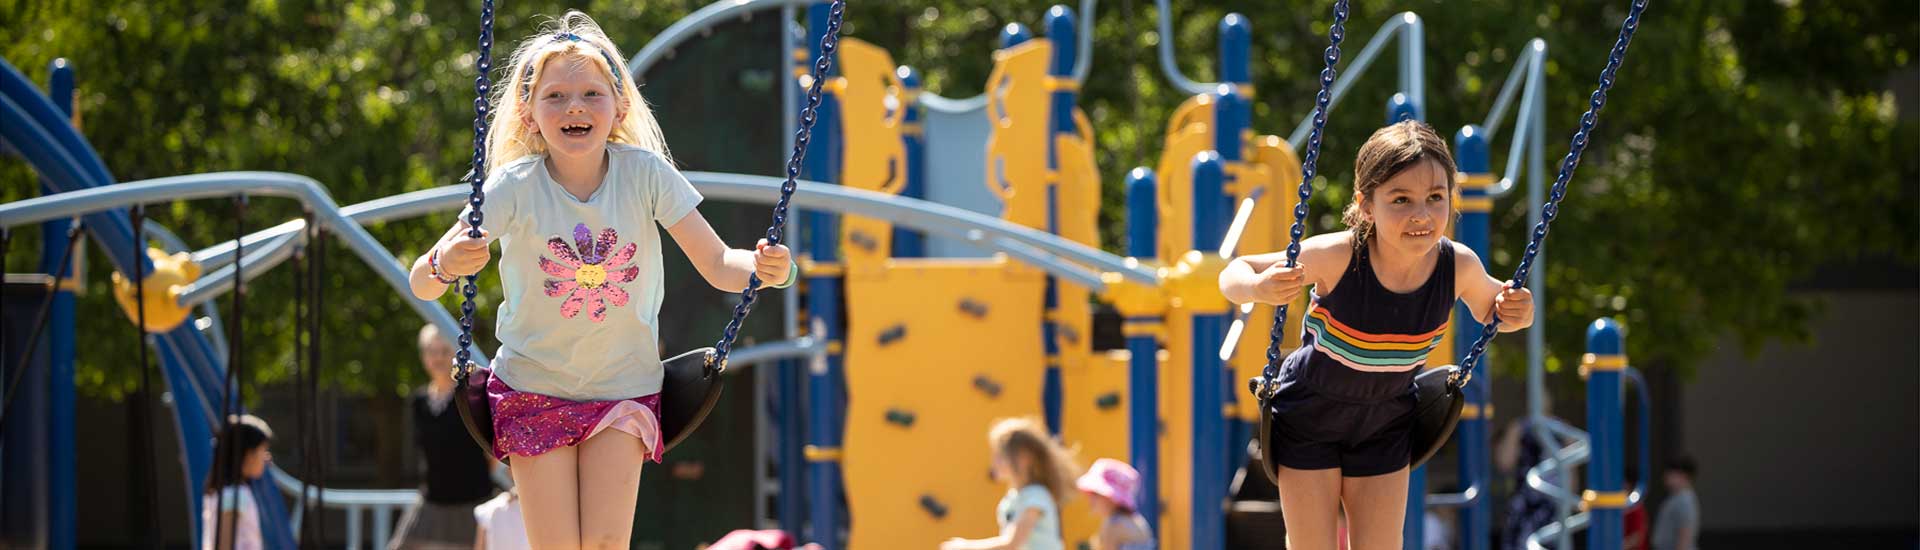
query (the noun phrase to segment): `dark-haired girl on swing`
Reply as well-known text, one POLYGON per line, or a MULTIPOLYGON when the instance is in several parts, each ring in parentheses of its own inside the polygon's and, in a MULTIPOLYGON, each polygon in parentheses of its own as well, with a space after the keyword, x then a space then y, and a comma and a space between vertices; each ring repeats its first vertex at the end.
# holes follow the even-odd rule
POLYGON ((1473 251, 1444 237, 1454 216, 1455 165, 1443 139, 1424 123, 1409 120, 1379 129, 1361 146, 1356 161, 1353 200, 1343 216, 1350 229, 1302 240, 1297 266, 1287 268, 1285 250, 1235 258, 1220 275, 1221 292, 1234 303, 1288 304, 1305 288, 1314 287, 1301 345, 1282 364, 1279 391, 1269 403, 1273 420, 1271 437, 1290 549, 1336 549, 1337 518, 1345 507, 1353 549, 1372 550, 1400 549, 1407 497, 1414 379, 1447 329, 1456 299, 1466 303, 1479 323, 1499 315, 1501 331, 1516 331, 1532 324, 1533 308, 1530 291, 1493 279, 1473 251))

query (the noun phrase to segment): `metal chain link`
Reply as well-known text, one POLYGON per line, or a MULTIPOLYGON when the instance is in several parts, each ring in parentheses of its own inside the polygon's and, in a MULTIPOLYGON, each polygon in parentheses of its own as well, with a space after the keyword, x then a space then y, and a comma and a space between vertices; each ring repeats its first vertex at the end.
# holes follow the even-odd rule
MULTIPOLYGON (((1599 78, 1598 87, 1590 97, 1590 108, 1580 117, 1580 126, 1571 140, 1569 153, 1563 159, 1548 200, 1543 208, 1542 218, 1535 226, 1525 252, 1511 281, 1515 285, 1524 285, 1534 261, 1541 249, 1552 222, 1556 217, 1567 186, 1579 163, 1582 154, 1589 141, 1591 132, 1604 105, 1608 92, 1614 84, 1616 73, 1624 59, 1625 53, 1649 0, 1634 0, 1614 46, 1610 52, 1608 61, 1599 78)), ((1474 369, 1498 330, 1500 320, 1497 315, 1486 325, 1461 364, 1458 373, 1448 381, 1456 389, 1464 387, 1472 377, 1474 369)))
MULTIPOLYGON (((1300 242, 1304 233, 1304 224, 1312 191, 1311 183, 1315 176, 1331 97, 1330 91, 1337 73, 1336 66, 1341 54, 1340 45, 1344 39, 1344 26, 1349 13, 1347 0, 1338 0, 1334 7, 1334 19, 1329 29, 1329 45, 1324 52, 1324 67, 1320 77, 1320 90, 1316 97, 1315 109, 1307 150, 1302 162, 1302 179, 1298 188, 1298 201, 1293 211, 1294 219, 1289 231, 1290 243, 1286 249, 1287 267, 1295 267, 1301 249, 1300 242)), ((1280 348, 1284 338, 1284 329, 1289 307, 1287 303, 1276 306, 1267 355, 1267 363, 1260 377, 1249 380, 1249 391, 1263 404, 1277 391, 1279 370, 1282 360, 1280 348)))
MULTIPOLYGON (((807 103, 801 114, 799 127, 794 137, 794 144, 786 168, 786 178, 781 187, 781 195, 774 208, 772 223, 765 235, 769 246, 780 244, 783 237, 790 199, 795 190, 801 163, 805 156, 817 115, 817 108, 821 104, 823 85, 833 61, 841 28, 845 6, 845 0, 835 0, 830 7, 827 27, 821 41, 821 53, 813 65, 812 79, 807 92, 807 103)), ((754 304, 760 283, 757 274, 749 275, 748 286, 741 292, 741 301, 737 304, 720 340, 715 346, 715 352, 706 362, 706 375, 711 376, 725 371, 727 357, 737 337, 738 330, 754 304)))
MULTIPOLYGON (((482 210, 485 196, 482 188, 486 173, 486 138, 489 128, 491 82, 490 77, 494 19, 493 0, 482 0, 481 29, 478 45, 475 107, 474 132, 470 170, 466 177, 471 187, 467 220, 469 226, 468 237, 481 238, 482 210)), ((465 386, 473 365, 471 358, 472 334, 475 309, 474 300, 477 294, 477 273, 461 277, 462 302, 460 323, 461 327, 454 366, 456 385, 465 386)))

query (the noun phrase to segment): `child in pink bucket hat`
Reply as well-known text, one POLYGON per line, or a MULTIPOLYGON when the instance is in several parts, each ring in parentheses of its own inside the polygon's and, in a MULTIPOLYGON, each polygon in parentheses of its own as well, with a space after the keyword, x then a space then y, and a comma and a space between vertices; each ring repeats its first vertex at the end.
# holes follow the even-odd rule
POLYGON ((1146 519, 1137 512, 1137 495, 1140 489, 1138 472, 1125 463, 1114 459, 1102 458, 1094 462, 1088 471, 1077 480, 1076 487, 1088 496, 1093 512, 1099 519, 1099 527, 1090 544, 1094 550, 1155 550, 1156 542, 1146 519))

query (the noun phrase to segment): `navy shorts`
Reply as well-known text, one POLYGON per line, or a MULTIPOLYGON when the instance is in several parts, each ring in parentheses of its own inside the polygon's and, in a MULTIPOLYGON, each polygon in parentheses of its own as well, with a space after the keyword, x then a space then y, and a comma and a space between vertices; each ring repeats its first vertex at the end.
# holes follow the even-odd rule
MULTIPOLYGON (((1270 439, 1276 461, 1287 468, 1302 470, 1319 470, 1339 468, 1344 477, 1365 477, 1393 473, 1408 466, 1411 458, 1411 429, 1416 398, 1409 383, 1404 392, 1396 391, 1384 396, 1359 396, 1334 394, 1312 380, 1318 376, 1301 376, 1296 364, 1288 364, 1282 375, 1282 388, 1269 405, 1272 416, 1270 439)), ((1362 372, 1353 371, 1336 375, 1343 379, 1362 372)))

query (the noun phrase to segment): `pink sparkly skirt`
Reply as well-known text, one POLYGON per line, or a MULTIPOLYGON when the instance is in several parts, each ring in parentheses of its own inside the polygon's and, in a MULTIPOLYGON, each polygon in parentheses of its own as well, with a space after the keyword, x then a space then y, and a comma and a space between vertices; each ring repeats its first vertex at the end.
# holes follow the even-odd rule
POLYGON ((537 456, 557 448, 577 445, 607 429, 614 429, 637 437, 644 443, 651 462, 660 463, 663 456, 661 430, 659 421, 661 401, 659 393, 615 401, 574 401, 513 389, 496 376, 489 378, 486 386, 492 409, 495 436, 493 454, 498 459, 505 459, 508 455, 537 456))

